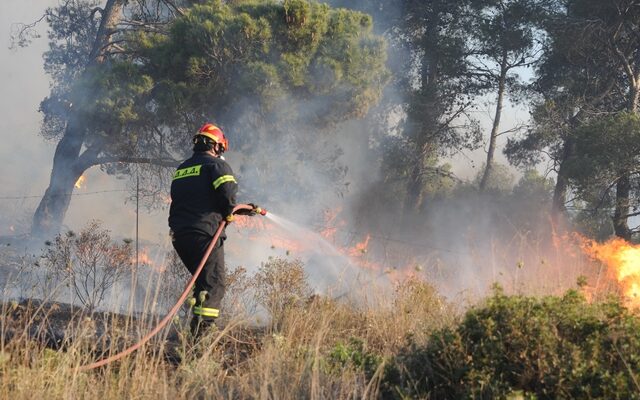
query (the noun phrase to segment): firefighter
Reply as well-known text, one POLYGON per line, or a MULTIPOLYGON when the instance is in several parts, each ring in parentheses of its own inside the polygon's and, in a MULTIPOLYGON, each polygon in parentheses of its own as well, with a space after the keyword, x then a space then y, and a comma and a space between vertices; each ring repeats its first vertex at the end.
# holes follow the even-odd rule
MULTIPOLYGON (((237 182, 230 167, 221 155, 228 150, 228 142, 222 130, 211 123, 205 123, 193 138, 193 155, 179 166, 174 175, 171 186, 171 204, 169 214, 169 226, 171 230, 172 243, 180 258, 190 272, 194 273, 219 225, 223 218, 229 223, 233 220, 232 210, 236 204, 237 182)), ((227 236, 223 232, 206 262, 202 271, 195 283, 194 291, 195 301, 193 308, 193 317, 191 321, 191 332, 197 337, 214 323, 215 319, 219 317, 221 302, 225 293, 225 269, 223 243, 227 236)))

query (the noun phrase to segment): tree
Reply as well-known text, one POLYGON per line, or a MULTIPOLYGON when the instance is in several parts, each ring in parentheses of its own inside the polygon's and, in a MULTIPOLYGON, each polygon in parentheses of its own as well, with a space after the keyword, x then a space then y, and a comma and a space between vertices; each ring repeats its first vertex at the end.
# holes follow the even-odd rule
POLYGON ((407 182, 405 205, 406 210, 420 211, 423 204, 427 178, 437 170, 437 159, 439 155, 475 147, 479 139, 479 129, 477 123, 468 113, 471 109, 473 96, 478 93, 477 82, 469 72, 467 40, 464 27, 466 22, 466 1, 451 1, 443 0, 427 2, 410 0, 405 2, 405 24, 402 28, 402 34, 411 50, 410 65, 408 69, 406 119, 403 131, 403 136, 410 151, 405 159, 407 169, 404 176, 407 182))
MULTIPOLYGON (((523 140, 512 142, 508 152, 514 155, 523 155, 530 149, 549 152, 556 163, 558 175, 554 204, 555 209, 563 209, 569 181, 567 165, 572 157, 581 157, 577 152, 575 132, 592 119, 625 111, 638 113, 640 67, 638 53, 640 46, 640 37, 637 33, 640 28, 640 5, 630 0, 618 0, 610 2, 580 0, 576 1, 558 1, 555 5, 555 17, 549 20, 547 27, 550 45, 540 69, 538 84, 542 98, 537 100, 537 111, 534 116, 542 117, 538 128, 546 129, 550 127, 555 133, 534 132, 523 140)), ((629 211, 632 204, 632 190, 631 171, 620 169, 616 174, 615 187, 616 195, 612 219, 616 235, 626 239, 630 238, 632 233, 628 225, 629 211)))
POLYGON ((480 170, 478 175, 474 178, 474 184, 476 187, 480 186, 483 179, 486 180, 483 192, 504 193, 510 193, 514 186, 514 176, 513 174, 506 165, 496 163, 492 169, 491 167, 490 173, 487 177, 486 172, 486 166, 480 170))
POLYGON ((541 49, 536 45, 537 27, 541 12, 538 2, 527 0, 481 0, 471 3, 472 14, 470 27, 471 55, 471 72, 479 79, 486 91, 494 91, 496 98, 492 126, 489 136, 489 143, 484 171, 479 183, 480 192, 485 191, 493 166, 501 120, 504 99, 509 93, 514 97, 520 90, 521 82, 515 71, 519 68, 531 66, 537 59, 541 49))
MULTIPOLYGON (((52 78, 52 93, 40 103, 44 119, 41 132, 44 137, 57 141, 50 182, 34 215, 32 226, 32 233, 52 234, 59 231, 64 215, 69 205, 74 185, 84 171, 92 166, 115 162, 165 162, 162 157, 141 158, 133 151, 131 132, 123 130, 124 122, 137 117, 132 110, 134 96, 139 94, 149 87, 150 81, 129 81, 128 70, 111 65, 126 46, 126 33, 133 29, 154 29, 173 15, 171 8, 163 7, 163 11, 151 12, 145 1, 125 6, 125 0, 107 0, 102 8, 96 6, 96 2, 91 0, 69 0, 56 7, 48 9, 45 14, 49 27, 50 50, 45 54, 45 70, 52 78), (126 83, 114 89, 112 85, 122 79, 126 83), (99 109, 102 113, 92 113, 92 107, 99 109)), ((167 2, 157 1, 158 6, 167 2)))
MULTIPOLYGON (((76 0, 70 10, 65 4, 51 11, 51 49, 48 54, 55 83, 52 95, 43 102, 46 123, 59 138, 50 185, 34 216, 33 230, 56 231, 60 227, 75 182, 87 168, 98 164, 109 173, 125 174, 141 164, 172 166, 187 153, 190 136, 202 122, 213 118, 226 129, 235 131, 234 144, 244 153, 261 146, 262 153, 271 154, 287 143, 296 148, 321 147, 327 137, 316 134, 345 119, 362 117, 377 101, 387 80, 385 42, 371 33, 372 19, 364 14, 302 0, 272 1, 238 1, 227 4, 217 1, 205 1, 184 9, 175 7, 173 2, 160 2, 166 12, 151 14, 142 7, 116 0, 108 0, 102 12, 91 12, 89 2, 76 0), (82 36, 74 36, 76 19, 87 25, 82 36)), ((294 182, 295 166, 280 164, 273 168, 277 173, 270 177, 277 184, 294 182)))
MULTIPOLYGON (((572 185, 576 190, 577 197, 584 200, 593 207, 592 213, 596 214, 603 208, 613 208, 614 214, 613 218, 614 228, 617 221, 639 215, 640 202, 629 203, 627 214, 619 216, 620 187, 619 182, 624 176, 635 185, 629 185, 629 192, 624 194, 624 198, 639 199, 638 180, 640 173, 637 167, 639 161, 640 147, 640 117, 637 113, 625 111, 609 117, 594 119, 580 127, 575 133, 574 137, 575 147, 575 155, 568 160, 568 176, 572 185), (616 187, 615 196, 611 196, 610 191, 616 187)), ((624 239, 630 239, 631 235, 640 231, 637 226, 634 230, 629 228, 624 239)), ((616 231, 619 237, 621 232, 616 231)))

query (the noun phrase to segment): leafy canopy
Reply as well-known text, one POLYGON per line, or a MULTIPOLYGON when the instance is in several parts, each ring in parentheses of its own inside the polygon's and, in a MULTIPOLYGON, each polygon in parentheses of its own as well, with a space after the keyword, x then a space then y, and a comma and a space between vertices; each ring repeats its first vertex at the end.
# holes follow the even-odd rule
MULTIPOLYGON (((233 127, 249 112, 256 117, 254 125, 287 121, 307 123, 333 123, 350 118, 361 117, 377 102, 387 78, 384 39, 371 34, 372 20, 368 15, 343 9, 331 9, 327 5, 300 0, 289 0, 282 3, 273 1, 240 1, 233 4, 211 1, 195 6, 172 24, 168 35, 144 32, 136 32, 137 58, 128 61, 153 82, 152 97, 153 120, 158 125, 174 128, 184 127, 189 134, 202 120, 214 118, 221 124, 233 127)), ((245 132, 245 138, 239 138, 241 146, 256 138, 245 132)))

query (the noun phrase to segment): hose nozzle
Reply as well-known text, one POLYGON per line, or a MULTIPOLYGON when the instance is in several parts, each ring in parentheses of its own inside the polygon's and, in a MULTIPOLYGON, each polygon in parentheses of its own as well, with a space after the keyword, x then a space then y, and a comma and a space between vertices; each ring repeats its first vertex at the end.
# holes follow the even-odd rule
POLYGON ((265 209, 259 208, 261 207, 256 207, 255 210, 255 212, 263 216, 266 216, 267 214, 267 210, 265 209))

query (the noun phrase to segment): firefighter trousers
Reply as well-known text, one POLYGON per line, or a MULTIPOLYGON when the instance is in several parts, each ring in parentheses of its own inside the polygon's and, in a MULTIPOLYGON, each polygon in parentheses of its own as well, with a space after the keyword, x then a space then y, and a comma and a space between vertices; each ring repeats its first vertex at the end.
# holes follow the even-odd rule
MULTIPOLYGON (((226 287, 225 282, 225 269, 223 239, 219 239, 210 255, 206 261, 202 271, 195 283, 194 292, 196 301, 193 311, 195 316, 204 321, 213 321, 219 316, 219 312, 222 300, 224 296, 226 287)), ((194 274, 211 241, 212 237, 203 234, 193 233, 174 235, 172 242, 174 247, 180 258, 192 275, 194 274)))

